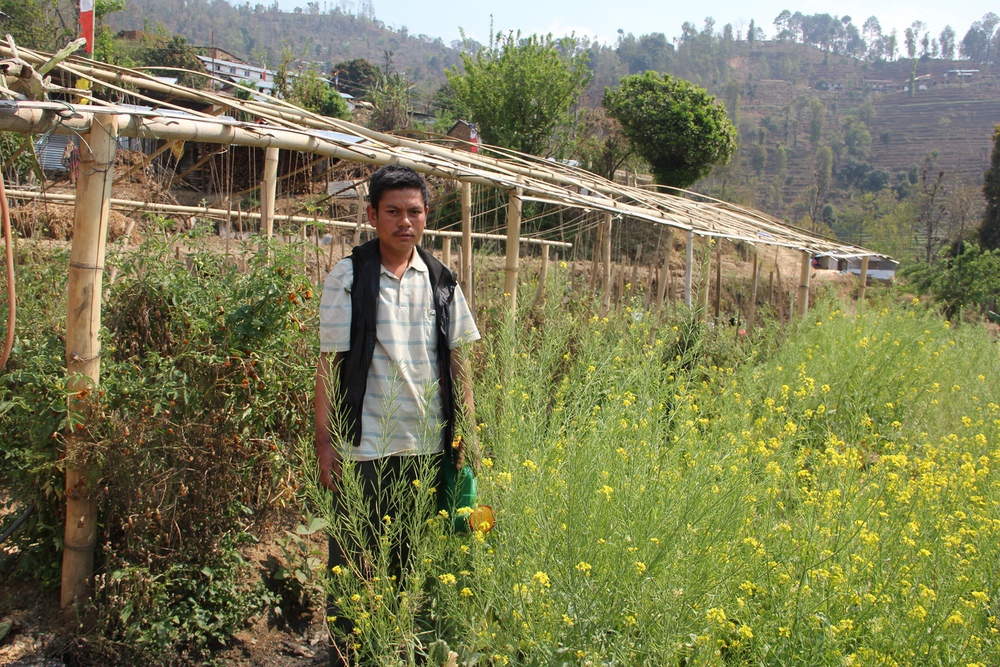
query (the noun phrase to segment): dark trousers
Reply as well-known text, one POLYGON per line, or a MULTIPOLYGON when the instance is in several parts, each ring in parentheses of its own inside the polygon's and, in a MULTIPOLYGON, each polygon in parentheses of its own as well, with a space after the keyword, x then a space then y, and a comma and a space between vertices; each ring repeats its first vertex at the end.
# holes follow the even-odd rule
MULTIPOLYGON (((361 488, 361 508, 357 507, 357 501, 347 502, 343 491, 335 496, 335 513, 338 520, 345 519, 347 512, 362 510, 367 515, 362 517, 360 535, 351 531, 340 538, 330 537, 329 544, 328 573, 336 566, 355 571, 367 578, 375 575, 376 565, 373 560, 380 551, 379 541, 387 531, 386 516, 390 522, 410 521, 416 509, 413 482, 421 477, 420 492, 431 486, 441 490, 443 453, 426 456, 392 456, 377 460, 353 463, 353 469, 361 488), (424 471, 429 473, 421 478, 424 471)), ((411 542, 408 531, 392 531, 393 540, 389 547, 388 575, 396 577, 397 586, 402 586, 404 573, 409 565, 411 542)), ((328 599, 326 615, 336 617, 334 625, 340 635, 347 635, 353 630, 353 621, 345 616, 332 599, 328 599)), ((331 665, 348 664, 335 655, 339 652, 336 647, 332 650, 331 665)), ((431 512, 436 508, 432 502, 431 512)))

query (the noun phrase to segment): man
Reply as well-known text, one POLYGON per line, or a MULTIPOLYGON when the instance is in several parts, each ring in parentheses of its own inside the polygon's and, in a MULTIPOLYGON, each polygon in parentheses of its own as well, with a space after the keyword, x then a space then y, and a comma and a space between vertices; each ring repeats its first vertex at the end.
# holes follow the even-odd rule
MULTIPOLYGON (((429 192, 423 179, 411 169, 394 165, 380 168, 369 180, 368 218, 378 238, 354 249, 350 257, 338 262, 325 281, 320 310, 320 353, 315 392, 316 426, 315 444, 321 484, 337 493, 337 512, 347 512, 340 493, 342 461, 352 461, 367 505, 367 534, 357 545, 330 540, 330 568, 352 566, 364 575, 372 572, 368 556, 377 550, 378 527, 407 510, 385 490, 410 486, 422 470, 441 470, 442 464, 457 465, 464 452, 452 451, 451 444, 460 415, 472 425, 474 404, 471 383, 460 347, 480 338, 472 314, 452 272, 419 247, 429 208, 429 192)), ((391 571, 401 579, 407 565, 409 548, 404 534, 392 549, 391 571)), ((350 622, 340 618, 341 631, 350 631, 350 622)))

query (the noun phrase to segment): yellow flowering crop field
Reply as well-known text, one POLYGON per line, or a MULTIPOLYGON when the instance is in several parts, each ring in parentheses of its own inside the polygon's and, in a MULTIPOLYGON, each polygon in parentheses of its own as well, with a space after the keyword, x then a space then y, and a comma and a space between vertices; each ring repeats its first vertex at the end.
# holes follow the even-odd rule
MULTIPOLYGON (((1000 663, 1000 505, 1000 352, 996 340, 976 325, 954 327, 922 304, 848 306, 822 301, 775 346, 773 332, 741 338, 730 326, 711 330, 686 320, 656 319, 637 309, 594 318, 591 308, 554 299, 542 312, 521 312, 515 325, 498 316, 477 349, 477 420, 484 457, 479 476, 480 501, 494 507, 498 526, 489 534, 447 535, 443 516, 415 526, 413 565, 398 596, 391 572, 366 579, 341 570, 330 575, 330 592, 355 620, 349 638, 367 664, 410 664, 423 654, 435 661, 453 651, 459 665, 995 665, 1000 663)), ((426 484, 407 490, 419 498, 434 496, 426 484)))

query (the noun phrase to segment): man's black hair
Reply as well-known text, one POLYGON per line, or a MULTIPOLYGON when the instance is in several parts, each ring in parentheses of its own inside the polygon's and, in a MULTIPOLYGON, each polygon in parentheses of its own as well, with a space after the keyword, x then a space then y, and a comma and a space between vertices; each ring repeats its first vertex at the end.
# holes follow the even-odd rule
POLYGON ((408 189, 416 189, 420 191, 426 209, 430 205, 430 193, 427 185, 423 178, 411 168, 398 165, 386 165, 376 171, 369 180, 369 203, 377 211, 383 193, 389 190, 408 189))

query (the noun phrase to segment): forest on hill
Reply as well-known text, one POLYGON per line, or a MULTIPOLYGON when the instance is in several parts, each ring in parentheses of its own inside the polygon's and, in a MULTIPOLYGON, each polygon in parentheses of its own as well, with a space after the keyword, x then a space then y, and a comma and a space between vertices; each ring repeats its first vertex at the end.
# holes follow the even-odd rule
MULTIPOLYGON (((717 167, 692 189, 760 209, 798 225, 905 258, 930 257, 948 241, 972 232, 985 206, 980 190, 1000 101, 1000 17, 991 12, 969 26, 931 27, 918 20, 902 32, 884 31, 875 15, 857 24, 851 17, 783 11, 769 22, 720 25, 710 16, 700 25, 687 22, 676 37, 653 31, 638 36, 620 31, 614 45, 574 36, 557 41, 563 57, 586 60, 589 81, 543 152, 592 167, 595 142, 603 141, 610 123, 600 103, 606 90, 616 88, 623 77, 651 70, 679 77, 703 87, 723 103, 738 133, 739 149, 727 165, 717 167)), ((105 3, 100 27, 108 36, 128 31, 161 36, 180 35, 194 48, 213 45, 253 64, 273 68, 293 60, 338 80, 341 90, 371 99, 374 73, 393 74, 404 105, 429 127, 442 132, 461 116, 446 71, 462 72, 462 54, 475 54, 484 46, 470 40, 446 44, 441 38, 390 27, 391 17, 377 17, 370 0, 347 5, 312 2, 288 12, 258 3, 231 4, 222 0, 116 0, 105 3)), ((73 9, 27 1, 2 0, 0 9, 20 12, 33 3, 40 19, 75 35, 64 19, 73 9)), ((624 160, 625 172, 641 176, 648 168, 639 159, 624 160)), ((405 114, 396 114, 413 130, 421 124, 405 114)))

